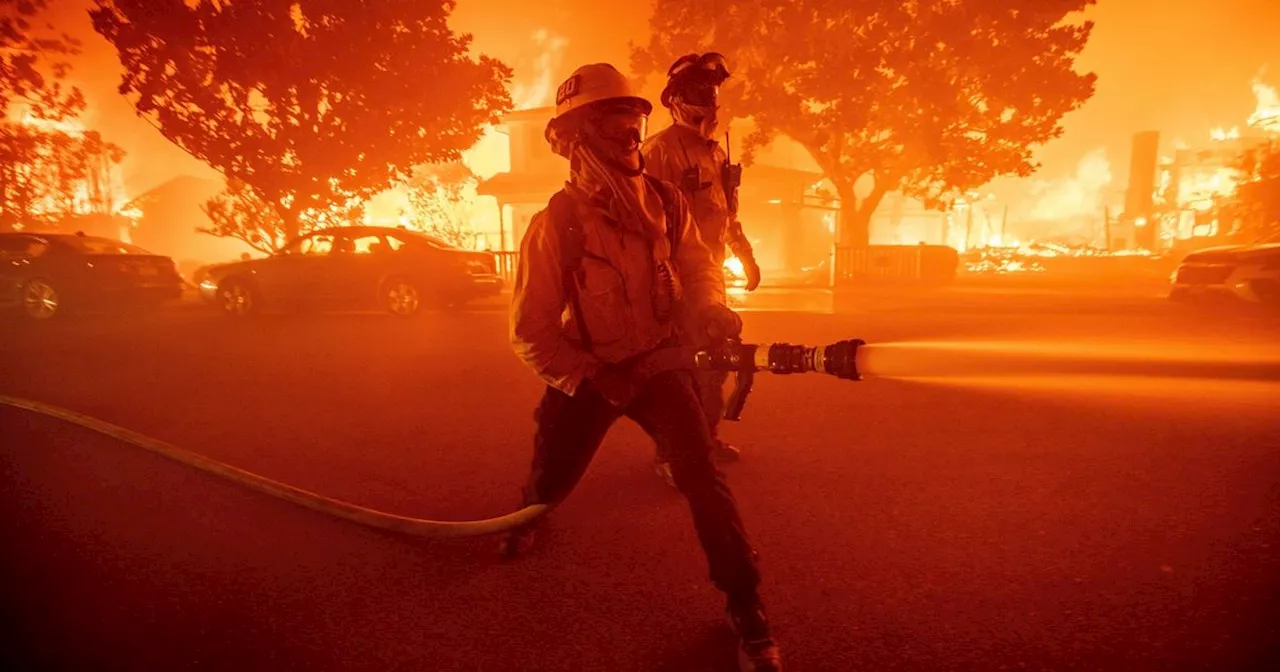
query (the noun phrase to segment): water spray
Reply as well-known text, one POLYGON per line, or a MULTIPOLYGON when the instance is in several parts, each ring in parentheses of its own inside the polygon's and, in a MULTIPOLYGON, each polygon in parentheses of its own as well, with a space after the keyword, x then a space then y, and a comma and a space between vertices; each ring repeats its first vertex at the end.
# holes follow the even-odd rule
POLYGON ((1074 341, 929 341, 885 343, 860 348, 858 352, 859 372, 872 377, 925 381, 1041 377, 1134 377, 1166 379, 1280 381, 1280 360, 1272 353, 1241 351, 1237 349, 1216 349, 1208 345, 1162 341, 1123 343, 1093 339, 1074 341))

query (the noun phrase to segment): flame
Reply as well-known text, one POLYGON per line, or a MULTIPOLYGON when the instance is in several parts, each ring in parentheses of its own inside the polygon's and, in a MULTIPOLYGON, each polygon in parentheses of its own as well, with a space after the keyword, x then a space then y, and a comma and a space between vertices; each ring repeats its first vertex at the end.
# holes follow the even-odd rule
MULTIPOLYGON (((517 69, 518 81, 513 81, 510 92, 515 110, 530 109, 550 105, 557 82, 556 78, 568 43, 567 39, 546 29, 540 29, 531 34, 531 46, 537 52, 527 69, 517 69), (519 78, 521 72, 530 74, 519 78)), ((474 245, 479 250, 497 249, 502 223, 496 199, 478 194, 474 185, 469 185, 460 195, 460 199, 453 207, 459 220, 469 222, 476 235, 474 245)), ((510 171, 510 138, 493 125, 485 129, 480 139, 462 155, 462 161, 479 180, 486 180, 499 173, 510 171)), ((402 186, 381 194, 372 200, 366 210, 371 222, 386 226, 395 226, 407 220, 402 214, 412 209, 407 192, 402 186)))
POLYGON ((515 110, 535 108, 552 104, 552 94, 556 86, 556 72, 561 64, 568 41, 564 37, 551 33, 545 29, 539 29, 532 35, 532 41, 539 51, 534 63, 535 76, 529 81, 513 85, 511 93, 515 110))
MULTIPOLYGON (((89 130, 79 117, 60 120, 47 119, 36 115, 28 105, 23 109, 10 110, 9 120, 44 133, 62 133, 73 138, 83 138, 89 130)), ((77 181, 75 186, 70 215, 95 214, 95 200, 88 178, 77 181)), ((116 167, 110 168, 109 180, 111 191, 110 201, 112 209, 109 215, 122 215, 121 208, 130 200, 116 167)), ((36 215, 52 212, 64 212, 63 207, 49 202, 44 202, 36 208, 36 215)), ((118 233, 121 240, 130 242, 130 224, 122 224, 118 233)))
MULTIPOLYGON (((525 81, 513 82, 510 92, 515 110, 533 109, 551 104, 556 82, 555 78, 563 60, 564 53, 568 43, 567 39, 543 29, 533 32, 531 40, 538 52, 532 66, 533 75, 525 81)), ((510 144, 508 136, 489 126, 478 143, 464 154, 463 161, 480 179, 487 179, 496 173, 510 171, 510 144)), ((492 197, 482 197, 491 202, 492 197)))
POLYGON ((1180 179, 1178 199, 1179 203, 1196 210, 1208 210, 1212 208, 1216 198, 1231 196, 1237 189, 1237 171, 1229 166, 1219 166, 1211 168, 1186 170, 1180 179))
POLYGON ((1210 135, 1212 140, 1217 141, 1235 140, 1240 138, 1239 126, 1234 126, 1229 129, 1225 129, 1222 127, 1217 127, 1212 130, 1210 135))
MULTIPOLYGON (((1237 191, 1239 179, 1238 171, 1232 166, 1225 154, 1239 151, 1229 145, 1214 153, 1221 156, 1217 160, 1195 161, 1181 167, 1176 202, 1180 208, 1202 211, 1211 211, 1221 199, 1232 196, 1237 191)), ((1280 96, 1275 88, 1256 78, 1251 85, 1257 102, 1255 109, 1248 119, 1248 127, 1273 132, 1280 132, 1280 96)), ((1209 135, 1213 142, 1239 141, 1242 137, 1240 126, 1224 127, 1213 128, 1209 135)), ((1179 142, 1178 150, 1187 149, 1185 145, 1179 142)), ((1162 186, 1168 183, 1162 180, 1162 186)))
POLYGON ((1256 78, 1251 85, 1257 102, 1255 110, 1248 119, 1248 124, 1252 127, 1275 133, 1280 133, 1280 95, 1275 87, 1266 84, 1256 78))
POLYGON ((29 111, 22 115, 20 123, 26 126, 45 132, 61 132, 74 137, 82 137, 87 129, 78 119, 52 120, 39 117, 29 111))
POLYGON ((745 277, 745 268, 743 262, 736 257, 727 257, 723 263, 723 266, 727 274, 733 277, 745 277))

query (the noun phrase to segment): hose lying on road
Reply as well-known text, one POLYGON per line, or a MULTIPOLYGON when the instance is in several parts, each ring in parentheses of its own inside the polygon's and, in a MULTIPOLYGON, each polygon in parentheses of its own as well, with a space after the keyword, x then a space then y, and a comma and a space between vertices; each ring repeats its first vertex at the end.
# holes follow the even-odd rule
POLYGON ((51 417, 122 441, 281 499, 286 500, 316 511, 370 527, 418 537, 437 538, 478 536, 499 533, 532 521, 548 512, 548 505, 531 505, 508 515, 477 521, 436 521, 406 517, 374 510, 332 499, 251 473, 101 420, 48 404, 24 399, 0 395, 0 404, 51 417))

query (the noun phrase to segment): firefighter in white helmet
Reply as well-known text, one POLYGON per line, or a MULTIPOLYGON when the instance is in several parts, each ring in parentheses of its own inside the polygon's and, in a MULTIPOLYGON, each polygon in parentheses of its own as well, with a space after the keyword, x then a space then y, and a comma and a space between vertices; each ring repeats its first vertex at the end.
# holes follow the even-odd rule
MULTIPOLYGON (((746 290, 754 290, 760 282, 760 272, 751 246, 736 216, 736 192, 740 169, 729 164, 726 152, 716 140, 719 106, 719 87, 730 75, 722 55, 711 52, 683 56, 671 66, 660 101, 672 114, 672 125, 648 138, 642 146, 646 171, 662 180, 676 184, 689 204, 696 225, 718 268, 724 266, 726 246, 742 264, 747 278, 746 290)), ((717 446, 716 457, 722 460, 738 460, 740 450, 719 437, 718 428, 724 409, 726 372, 706 371, 696 375, 700 396, 717 446)), ((664 446, 658 444, 655 457, 656 471, 670 484, 674 485, 664 446)))
MULTIPOLYGON (((652 104, 634 94, 627 79, 610 64, 591 64, 578 69, 556 91, 556 114, 545 131, 553 150, 570 161, 570 177, 564 188, 532 219, 522 241, 511 312, 511 336, 516 353, 548 385, 535 414, 534 458, 523 496, 524 504, 560 504, 580 480, 610 427, 619 417, 629 417, 669 450, 675 484, 687 498, 714 584, 727 595, 727 611, 741 638, 740 655, 744 670, 781 670, 778 649, 772 639, 757 590, 759 579, 755 558, 731 492, 711 457, 715 448, 689 370, 667 371, 641 378, 635 367, 649 353, 676 342, 677 336, 698 327, 722 333, 738 333, 742 322, 723 304, 722 272, 691 221, 686 204, 675 187, 644 174, 640 149, 652 104)), ((504 556, 515 557, 527 551, 534 541, 536 523, 510 532, 499 547, 504 556)))

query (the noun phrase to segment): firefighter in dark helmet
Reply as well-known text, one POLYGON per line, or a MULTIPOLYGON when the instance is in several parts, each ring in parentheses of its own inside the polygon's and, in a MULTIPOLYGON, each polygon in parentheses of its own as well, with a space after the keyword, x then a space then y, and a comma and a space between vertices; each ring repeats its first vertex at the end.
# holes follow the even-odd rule
MULTIPOLYGON (((718 268, 723 268, 727 247, 742 264, 747 280, 746 289, 754 290, 760 282, 760 273, 752 248, 730 203, 736 198, 736 175, 729 164, 726 152, 717 140, 720 86, 730 75, 721 54, 690 54, 680 58, 669 68, 667 84, 661 95, 661 102, 671 113, 673 125, 647 139, 642 147, 647 173, 677 185, 688 203, 696 225, 718 268)), ((720 439, 717 428, 724 409, 724 389, 728 374, 720 371, 698 372, 696 382, 717 448, 716 455, 719 460, 737 460, 741 456, 738 448, 720 439)), ((672 485, 670 465, 664 454, 665 448, 658 444, 655 462, 657 472, 672 485)))

